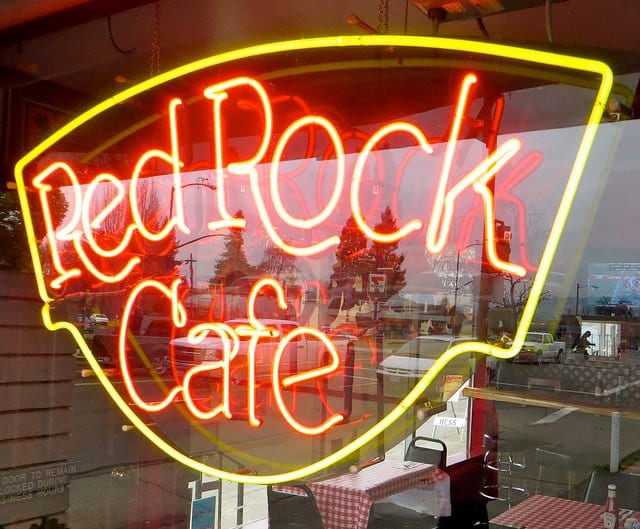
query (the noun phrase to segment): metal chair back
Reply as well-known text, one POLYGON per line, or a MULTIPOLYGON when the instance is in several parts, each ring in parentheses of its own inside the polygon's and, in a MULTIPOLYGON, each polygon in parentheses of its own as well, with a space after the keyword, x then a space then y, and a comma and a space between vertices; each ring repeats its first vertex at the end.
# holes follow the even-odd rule
POLYGON ((447 446, 442 440, 423 436, 417 436, 411 440, 404 457, 405 461, 411 461, 423 463, 433 464, 442 469, 446 467, 447 453, 447 446))

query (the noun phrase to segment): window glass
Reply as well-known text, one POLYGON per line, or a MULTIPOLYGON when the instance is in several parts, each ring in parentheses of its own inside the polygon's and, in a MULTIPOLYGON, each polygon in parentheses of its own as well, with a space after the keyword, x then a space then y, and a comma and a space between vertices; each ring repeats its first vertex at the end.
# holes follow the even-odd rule
MULTIPOLYGON (((619 120, 611 113, 589 122, 602 103, 599 72, 518 57, 496 59, 481 51, 407 46, 339 46, 326 50, 290 50, 195 68, 148 91, 132 92, 67 130, 20 166, 25 224, 29 237, 12 263, 33 261, 34 270, 9 271, 2 285, 8 318, 2 359, 7 398, 0 411, 9 416, 6 443, 2 501, 19 514, 22 501, 59 504, 75 527, 103 512, 115 528, 125 519, 141 520, 140 505, 152 513, 153 522, 184 526, 201 499, 207 514, 239 497, 256 506, 255 518, 265 514, 263 481, 316 480, 387 455, 401 460, 414 434, 445 439, 450 456, 468 461, 492 435, 525 452, 527 493, 534 493, 537 448, 561 451, 580 442, 583 452, 571 452, 576 467, 609 464, 610 411, 637 409, 640 292, 639 233, 633 221, 637 183, 638 120, 619 120), (608 410, 600 416, 570 404, 577 394, 586 404, 596 398, 608 410), (558 396, 554 404, 522 406, 518 398, 558 396), (281 354, 275 355, 283 335, 306 327, 281 354), (249 482, 245 492, 233 480, 249 482), (125 504, 134 514, 118 513, 125 504)), ((623 419, 621 455, 631 451, 638 431, 637 417, 623 419)), ((19 211, 15 195, 7 196, 7 222, 15 229, 19 211)), ((567 477, 566 494, 579 496, 567 477)))

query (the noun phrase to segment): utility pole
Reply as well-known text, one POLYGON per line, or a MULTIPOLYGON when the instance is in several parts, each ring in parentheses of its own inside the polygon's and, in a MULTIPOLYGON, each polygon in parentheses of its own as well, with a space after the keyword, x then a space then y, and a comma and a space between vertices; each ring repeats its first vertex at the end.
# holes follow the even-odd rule
MULTIPOLYGON (((497 139, 500 123, 502 118, 504 103, 504 99, 501 94, 489 92, 485 97, 484 105, 479 114, 478 118, 483 125, 484 141, 489 154, 493 153, 497 147, 497 139)), ((493 282, 493 277, 483 270, 484 265, 488 260, 486 249, 487 240, 488 240, 486 229, 487 223, 484 223, 485 226, 483 236, 482 254, 477 324, 476 328, 477 340, 481 342, 486 342, 488 337, 488 312, 489 302, 487 298, 487 294, 489 287, 493 282)), ((492 178, 487 186, 493 199, 495 188, 495 178, 492 178)), ((495 224, 494 219, 491 219, 491 225, 493 230, 495 224)))
POLYGON ((193 258, 193 255, 190 251, 189 258, 189 259, 184 260, 183 263, 188 263, 189 265, 190 277, 190 282, 189 284, 191 289, 193 290, 194 286, 194 276, 193 263, 198 261, 197 260, 193 258))

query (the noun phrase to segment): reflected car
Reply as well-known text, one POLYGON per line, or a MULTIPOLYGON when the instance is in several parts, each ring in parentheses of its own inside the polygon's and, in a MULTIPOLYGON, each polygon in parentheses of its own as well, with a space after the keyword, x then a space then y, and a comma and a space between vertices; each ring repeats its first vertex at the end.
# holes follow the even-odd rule
POLYGON ((80 314, 76 317, 75 326, 84 334, 90 334, 94 332, 95 328, 95 323, 90 318, 86 317, 80 314))
MULTIPOLYGON (((473 341, 473 336, 427 335, 422 335, 409 340, 396 351, 381 362, 377 369, 377 373, 385 377, 385 393, 394 396, 403 397, 418 381, 443 353, 451 347, 458 344, 473 341)), ((455 386, 459 387, 468 379, 471 373, 471 354, 465 353, 451 360, 438 375, 427 391, 427 397, 432 401, 446 400, 450 396, 450 390, 455 386)))
MULTIPOLYGON (((542 362, 549 361, 557 363, 562 363, 565 345, 564 342, 554 341, 553 335, 546 332, 527 332, 523 345, 517 356, 512 359, 513 362, 520 362, 541 364, 542 362)), ((512 347, 512 342, 508 342, 505 347, 512 347)))
MULTIPOLYGON (((173 360, 177 373, 182 376, 188 370, 194 367, 220 361, 223 351, 223 342, 221 338, 212 334, 195 344, 190 342, 186 336, 177 338, 171 341, 173 352, 173 360)), ((292 338, 286 347, 281 360, 280 369, 282 373, 293 374, 322 366, 326 346, 313 336, 303 334, 292 338)), ((255 351, 255 376, 263 381, 270 381, 273 365, 274 354, 283 336, 299 328, 299 322, 276 319, 264 319, 260 321, 267 327, 272 327, 278 330, 278 337, 263 337, 258 340, 255 351)), ((236 357, 231 361, 232 379, 236 382, 246 380, 248 375, 248 354, 250 339, 249 335, 239 335, 239 350, 236 357)), ((341 335, 330 337, 342 359, 344 356, 349 339, 341 335)), ((224 322, 233 328, 250 325, 249 319, 237 319, 224 322)), ((222 373, 218 368, 206 373, 206 376, 217 378, 222 373)))
POLYGON ((89 320, 93 323, 97 325, 101 325, 105 326, 109 324, 109 319, 106 315, 102 314, 91 314, 89 318, 89 320))
MULTIPOLYGON (((143 316, 137 327, 127 334, 126 348, 128 367, 134 369, 143 368, 148 369, 152 367, 156 374, 161 376, 171 373, 171 368, 169 350, 169 341, 175 337, 184 336, 189 328, 199 322, 190 322, 183 328, 175 327, 172 318, 161 316, 143 316)), ((100 364, 106 367, 119 367, 118 346, 120 327, 115 327, 111 329, 99 329, 94 336, 91 345, 93 355, 100 364)))

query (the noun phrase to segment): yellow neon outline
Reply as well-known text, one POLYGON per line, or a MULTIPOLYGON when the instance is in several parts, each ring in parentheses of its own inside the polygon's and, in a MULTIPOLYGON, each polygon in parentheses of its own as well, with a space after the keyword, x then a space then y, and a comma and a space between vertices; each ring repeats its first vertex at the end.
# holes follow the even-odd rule
POLYGON ((613 83, 613 74, 607 65, 599 61, 485 42, 429 37, 382 35, 363 35, 314 38, 273 43, 236 50, 200 60, 166 72, 115 95, 77 117, 41 143, 19 160, 14 171, 39 293, 43 301, 42 316, 46 328, 52 331, 67 329, 79 345, 89 364, 110 396, 126 417, 152 442, 171 457, 197 471, 226 480, 257 484, 270 484, 300 479, 334 464, 369 442, 401 417, 434 380, 438 372, 455 356, 473 351, 503 359, 513 357, 523 345, 525 333, 531 322, 555 254, 591 148, 613 83), (333 47, 355 47, 359 46, 406 47, 437 49, 494 56, 566 69, 598 74, 602 79, 564 192, 545 247, 512 347, 506 350, 485 343, 471 342, 454 346, 439 357, 425 375, 394 409, 365 433, 329 456, 296 470, 277 474, 259 476, 243 475, 216 469, 183 454, 162 439, 138 417, 117 392, 91 353, 78 329, 69 322, 52 322, 49 301, 35 237, 33 221, 30 214, 23 172, 25 167, 71 131, 110 108, 134 96, 165 82, 202 69, 233 61, 270 54, 333 47))

